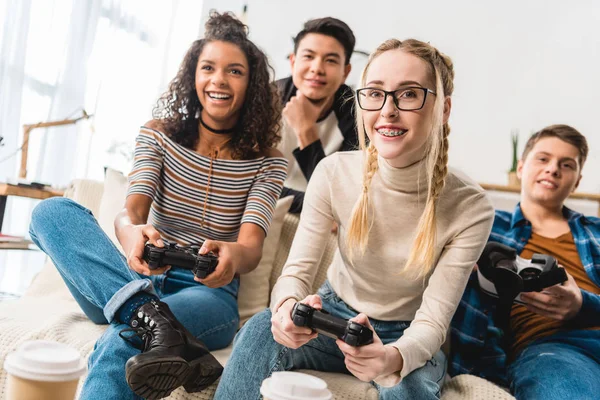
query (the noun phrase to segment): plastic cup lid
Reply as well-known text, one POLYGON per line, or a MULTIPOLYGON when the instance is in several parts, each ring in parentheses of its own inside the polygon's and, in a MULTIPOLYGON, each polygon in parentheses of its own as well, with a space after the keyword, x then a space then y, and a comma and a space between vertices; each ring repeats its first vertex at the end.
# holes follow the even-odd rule
POLYGON ((56 382, 69 381, 80 378, 86 371, 86 367, 85 362, 78 351, 62 343, 40 340, 35 341, 28 341, 22 344, 17 350, 6 357, 4 365, 4 369, 10 374, 25 379, 41 381, 56 382))
POLYGON ((271 377, 264 380, 260 391, 263 396, 271 400, 329 400, 333 397, 331 393, 327 388, 327 383, 321 379, 307 374, 296 372, 283 371, 281 372, 274 372, 271 377))

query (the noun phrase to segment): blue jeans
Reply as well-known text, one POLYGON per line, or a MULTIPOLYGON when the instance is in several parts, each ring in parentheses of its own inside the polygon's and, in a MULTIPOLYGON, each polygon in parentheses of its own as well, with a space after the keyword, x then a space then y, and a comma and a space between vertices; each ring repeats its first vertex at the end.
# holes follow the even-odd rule
POLYGON ((548 337, 534 341, 522 351, 508 369, 508 375, 511 391, 518 400, 553 400, 564 399, 591 400, 600 398, 600 330, 575 330, 556 333, 548 337))
MULTIPOLYGON (((274 341, 271 331, 271 311, 267 309, 251 318, 239 332, 234 341, 234 349, 227 363, 215 396, 216 400, 233 400, 260 399, 260 384, 275 371, 304 369, 351 374, 345 366, 343 354, 336 345, 335 340, 324 335, 320 335, 298 349, 290 349, 274 341)), ((387 388, 372 382, 379 392, 381 399, 439 399, 446 370, 446 361, 443 353, 439 351, 424 366, 414 371, 406 377, 396 386, 387 388)), ((359 313, 352 309, 338 297, 326 281, 318 292, 322 300, 323 308, 337 317, 350 318, 355 316, 359 313)), ((394 322, 369 319, 372 325, 384 344, 396 341, 411 322, 394 322)))
POLYGON ((87 316, 96 324, 111 324, 96 344, 88 362, 89 372, 81 393, 81 399, 140 399, 130 389, 125 378, 125 364, 129 358, 139 353, 138 349, 119 337, 118 333, 129 326, 117 322, 114 318, 116 312, 133 294, 143 291, 154 294, 167 304, 178 320, 194 335, 201 340, 212 350, 227 347, 233 338, 239 323, 237 302, 238 278, 226 286, 216 289, 209 288, 195 281, 191 271, 177 268, 173 268, 164 275, 146 277, 135 272, 128 267, 126 260, 102 230, 90 211, 73 201, 65 198, 52 198, 42 202, 33 210, 30 228, 31 239, 51 258, 70 291, 87 316))

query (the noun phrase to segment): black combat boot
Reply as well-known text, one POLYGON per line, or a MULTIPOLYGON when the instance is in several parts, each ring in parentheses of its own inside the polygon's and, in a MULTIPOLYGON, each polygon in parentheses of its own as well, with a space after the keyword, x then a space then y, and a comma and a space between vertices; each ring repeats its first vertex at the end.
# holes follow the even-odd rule
POLYGON ((132 357, 126 362, 126 379, 131 389, 138 395, 150 400, 166 397, 175 389, 183 385, 187 392, 198 392, 209 386, 220 377, 224 368, 211 354, 203 342, 195 338, 175 317, 165 303, 154 300, 139 307, 129 323, 132 328, 120 332, 121 337, 131 342, 130 338, 122 334, 127 331, 133 332, 142 339, 143 343, 140 354, 132 357))

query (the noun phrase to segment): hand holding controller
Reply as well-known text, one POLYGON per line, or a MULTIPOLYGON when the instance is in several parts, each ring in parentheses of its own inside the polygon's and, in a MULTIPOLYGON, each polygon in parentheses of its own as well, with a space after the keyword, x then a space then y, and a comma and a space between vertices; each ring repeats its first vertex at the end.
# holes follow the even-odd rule
POLYGON ((373 342, 373 332, 364 325, 337 317, 333 316, 322 310, 317 310, 309 305, 297 302, 292 309, 291 318, 295 325, 301 327, 308 327, 316 331, 332 338, 339 339, 352 346, 362 346, 373 342))
POLYGON ((218 263, 218 257, 210 252, 204 255, 198 254, 201 246, 194 245, 190 246, 180 246, 175 243, 167 243, 165 240, 165 247, 157 247, 149 243, 145 245, 143 258, 148 264, 151 270, 159 268, 168 265, 191 270, 198 279, 203 279, 215 270, 218 263))

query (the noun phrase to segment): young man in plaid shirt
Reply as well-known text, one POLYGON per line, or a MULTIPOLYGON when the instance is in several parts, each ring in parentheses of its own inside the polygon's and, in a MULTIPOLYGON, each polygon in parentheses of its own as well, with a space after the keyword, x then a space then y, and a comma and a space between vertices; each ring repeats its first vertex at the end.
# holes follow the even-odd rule
POLYGON ((517 172, 522 184, 521 201, 513 212, 497 211, 492 232, 489 239, 514 248, 521 257, 530 259, 533 253, 551 254, 567 272, 568 280, 561 285, 556 285, 539 292, 524 293, 520 296, 526 305, 513 304, 506 327, 497 327, 496 300, 480 292, 476 274, 472 276, 452 323, 450 373, 454 375, 464 373, 475 374, 509 387, 517 399, 593 399, 600 395, 600 218, 584 216, 564 206, 564 201, 577 187, 582 177, 581 171, 588 153, 586 138, 571 126, 555 125, 543 129, 532 136, 526 144, 517 172))

